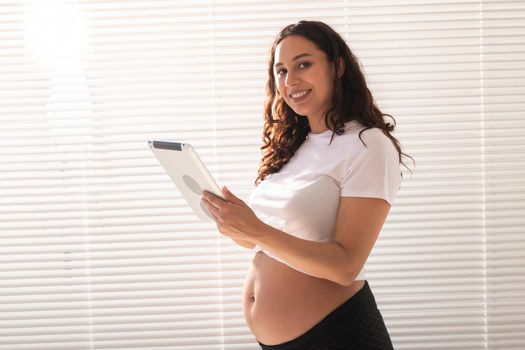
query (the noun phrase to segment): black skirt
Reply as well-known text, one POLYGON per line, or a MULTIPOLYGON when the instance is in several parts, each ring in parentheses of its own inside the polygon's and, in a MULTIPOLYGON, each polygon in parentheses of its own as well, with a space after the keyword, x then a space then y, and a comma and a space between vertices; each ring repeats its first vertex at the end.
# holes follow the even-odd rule
POLYGON ((377 307, 375 299, 367 280, 363 288, 344 303, 329 314, 317 324, 304 334, 292 340, 276 345, 266 345, 258 342, 263 350, 393 350, 393 346, 382 316, 377 307))

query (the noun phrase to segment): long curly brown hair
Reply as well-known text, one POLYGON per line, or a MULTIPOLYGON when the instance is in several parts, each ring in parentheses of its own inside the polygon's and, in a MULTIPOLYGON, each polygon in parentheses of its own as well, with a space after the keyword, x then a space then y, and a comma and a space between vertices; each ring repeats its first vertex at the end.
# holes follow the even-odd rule
POLYGON ((367 85, 358 61, 342 37, 325 23, 316 21, 301 21, 284 27, 276 38, 271 48, 269 57, 263 132, 263 144, 261 148, 263 155, 259 165, 258 174, 254 184, 257 185, 269 175, 278 172, 292 157, 304 141, 310 130, 308 119, 295 113, 277 92, 274 74, 274 59, 276 48, 281 41, 290 35, 299 35, 311 41, 319 49, 325 53, 329 62, 335 63, 342 59, 344 63, 344 73, 338 77, 338 73, 334 72, 334 79, 332 107, 325 115, 325 124, 332 132, 332 141, 335 134, 340 135, 344 132, 344 124, 349 121, 356 120, 366 127, 358 134, 362 142, 366 146, 361 137, 361 132, 374 127, 379 128, 392 140, 399 154, 399 162, 406 167, 402 160, 402 155, 413 158, 402 152, 399 141, 390 134, 396 125, 395 119, 390 114, 383 114, 376 105, 372 95, 367 85), (393 125, 385 122, 384 116, 390 117, 393 121, 393 125))

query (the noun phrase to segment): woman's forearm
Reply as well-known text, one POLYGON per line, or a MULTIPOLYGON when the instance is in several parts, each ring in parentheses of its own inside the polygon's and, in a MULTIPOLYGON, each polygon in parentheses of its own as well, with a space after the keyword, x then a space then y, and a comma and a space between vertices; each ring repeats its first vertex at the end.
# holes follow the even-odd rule
POLYGON ((305 273, 319 278, 323 278, 339 284, 347 286, 351 284, 357 275, 360 269, 352 259, 351 254, 341 245, 337 242, 318 242, 306 240, 293 236, 266 224, 256 239, 258 245, 285 261, 291 266, 305 273))
POLYGON ((232 237, 232 239, 236 244, 241 246, 245 248, 252 249, 255 247, 255 243, 251 242, 247 240, 237 239, 233 239, 232 237))

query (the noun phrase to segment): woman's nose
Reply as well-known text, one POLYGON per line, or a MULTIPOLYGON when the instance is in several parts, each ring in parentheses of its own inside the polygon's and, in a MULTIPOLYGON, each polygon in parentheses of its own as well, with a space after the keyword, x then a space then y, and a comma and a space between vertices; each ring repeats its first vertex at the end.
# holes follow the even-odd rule
POLYGON ((289 87, 290 87, 296 84, 298 81, 297 75, 296 75, 292 73, 288 72, 286 76, 285 83, 286 86, 289 87))

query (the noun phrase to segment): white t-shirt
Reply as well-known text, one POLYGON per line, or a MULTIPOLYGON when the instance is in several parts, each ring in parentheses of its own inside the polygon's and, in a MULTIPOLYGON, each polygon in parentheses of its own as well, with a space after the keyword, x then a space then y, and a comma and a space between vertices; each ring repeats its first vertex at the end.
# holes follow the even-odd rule
MULTIPOLYGON (((345 132, 341 135, 335 134, 331 145, 332 130, 328 130, 318 134, 309 133, 306 139, 290 160, 279 172, 271 174, 254 189, 250 196, 248 203, 257 216, 265 223, 287 233, 303 239, 322 242, 334 241, 337 214, 340 197, 366 197, 383 198, 392 205, 400 185, 401 179, 398 153, 392 141, 378 128, 366 129, 361 136, 367 147, 363 143, 359 137, 359 132, 365 127, 356 120, 345 123, 345 132)), ((288 265, 274 253, 262 249, 257 244, 253 252, 263 251, 268 255, 288 265)), ((356 280, 365 279, 364 266, 356 280)))

